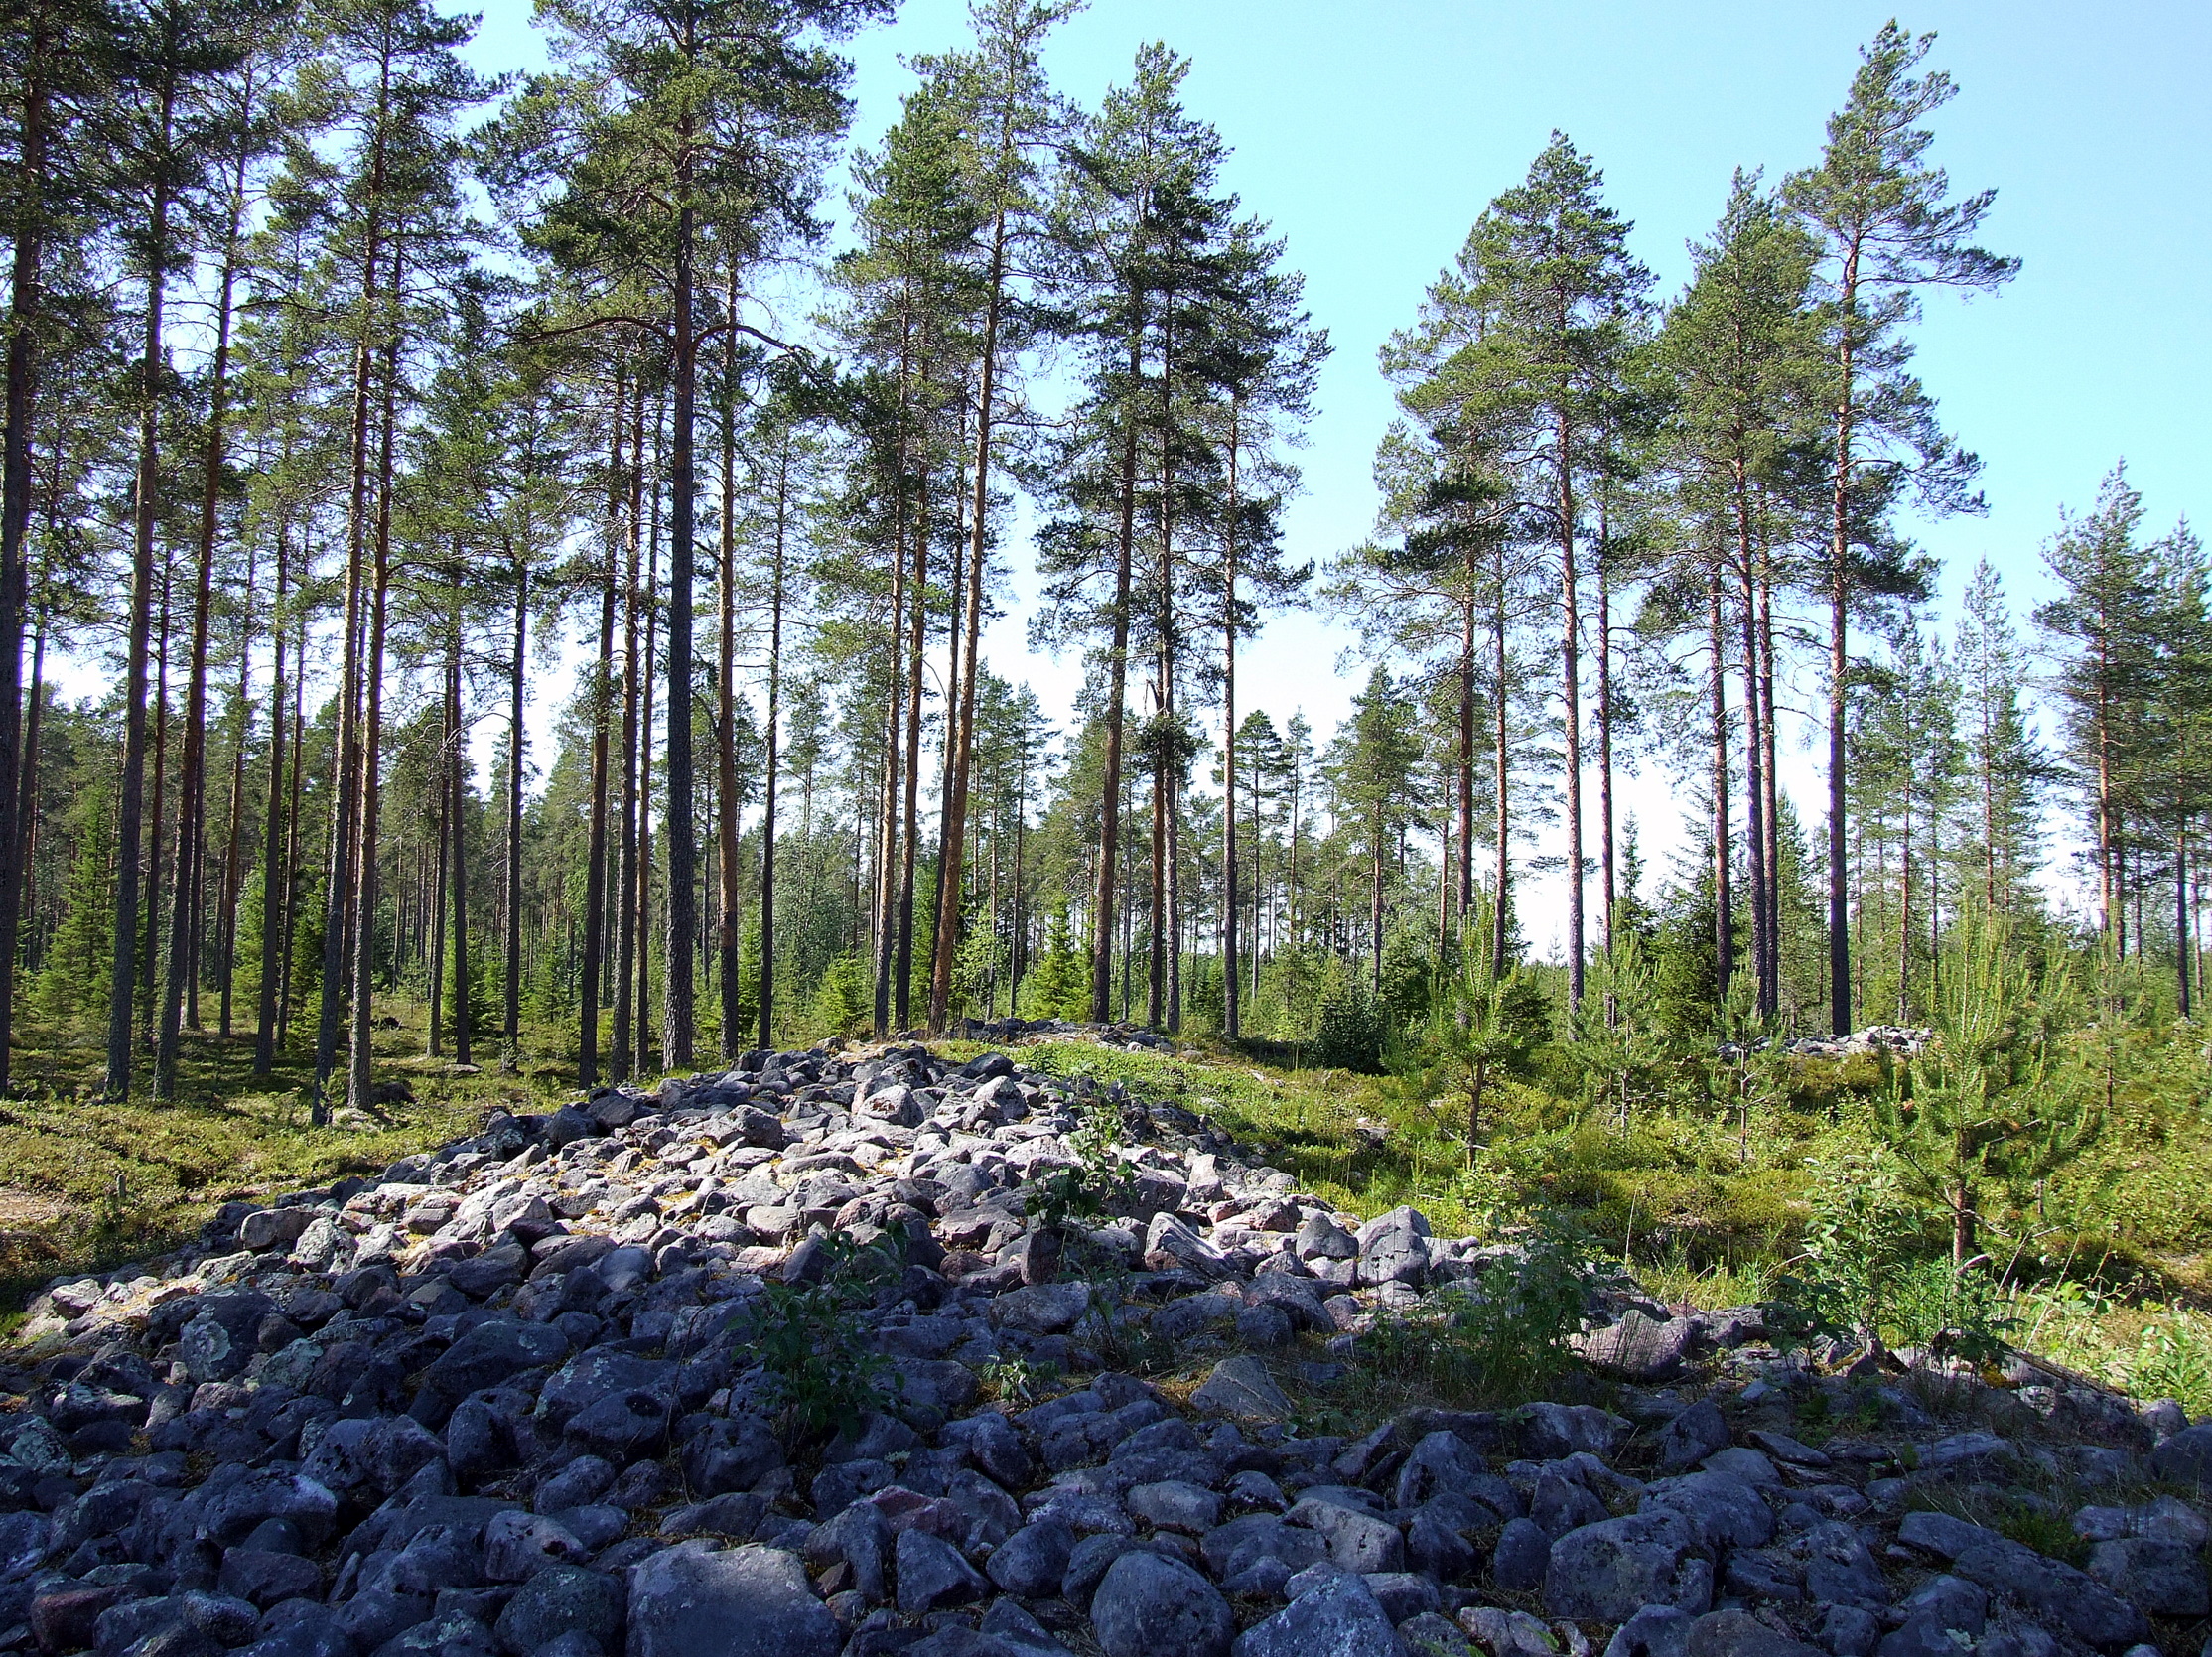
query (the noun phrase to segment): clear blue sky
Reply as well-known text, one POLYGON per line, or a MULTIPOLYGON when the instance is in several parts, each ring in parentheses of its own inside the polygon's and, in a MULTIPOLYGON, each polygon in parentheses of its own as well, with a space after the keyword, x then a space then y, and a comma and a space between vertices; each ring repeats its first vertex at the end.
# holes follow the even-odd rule
MULTIPOLYGON (((1186 99, 1233 147, 1227 182, 1283 234, 1334 345, 1290 532, 1295 552, 1321 560, 1368 533, 1373 506, 1369 460, 1392 410, 1374 350, 1405 320, 1490 197, 1518 180, 1555 126, 1597 159, 1613 206, 1635 223, 1633 246, 1671 294, 1686 272, 1685 241, 1709 230, 1736 165, 1766 167, 1770 179, 1815 159, 1826 114, 1842 100, 1860 46, 1893 11, 1867 4, 1476 4, 1435 0, 1098 0, 1056 35, 1047 57, 1056 84, 1086 104, 1126 72, 1137 45, 1158 38, 1193 61, 1186 99)), ((1947 563, 1947 592, 1986 554, 2024 601, 2040 594, 2036 555, 2062 504, 2087 505, 2103 473, 2123 455, 2158 528, 2196 504, 2212 428, 2204 411, 2212 348, 2205 313, 2212 191, 2212 9, 2199 4, 2066 5, 1934 3, 1894 16, 1940 36, 1932 61, 1958 79, 1961 94, 1939 118, 1936 155, 1962 189, 1998 188, 1986 241, 2024 260, 2022 275, 1996 298, 1930 302, 1918 364, 1950 427, 1987 461, 1988 517, 1912 527, 1947 563)), ((896 23, 856 41, 859 143, 880 135, 911 80, 899 57, 954 46, 966 35, 961 0, 906 0, 896 23)), ((1315 618, 1277 621, 1252 661, 1253 695, 1280 716, 1299 703, 1325 732, 1352 688, 1326 671, 1347 635, 1315 618)), ((493 0, 475 53, 487 69, 541 61, 522 0, 493 0)), ((1074 667, 1028 661, 1015 624, 994 636, 994 665, 1061 707, 1074 667)), ((1653 777, 1645 823, 1655 839, 1669 840, 1665 782, 1653 777)))

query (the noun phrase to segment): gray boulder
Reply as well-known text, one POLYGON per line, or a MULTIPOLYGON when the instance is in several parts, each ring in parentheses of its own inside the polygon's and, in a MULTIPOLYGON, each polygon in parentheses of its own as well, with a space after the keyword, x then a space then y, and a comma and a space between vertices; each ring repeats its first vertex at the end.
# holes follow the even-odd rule
POLYGON ((2196 1618, 2210 1610, 2206 1570, 2198 1550, 2182 1543, 2132 1537, 2101 1542, 2094 1548, 2088 1566, 2089 1575, 2147 1613, 2156 1616, 2196 1618))
POLYGON ((1652 1381, 1671 1375, 1681 1369, 1698 1335, 1701 1325, 1686 1316, 1660 1322, 1631 1308, 1614 1324, 1591 1332, 1577 1344, 1584 1359, 1601 1372, 1632 1381, 1652 1381))
POLYGON ((1190 1395, 1193 1406, 1207 1413, 1254 1419, 1279 1420, 1291 1414, 1291 1403, 1257 1357, 1240 1353, 1216 1364, 1205 1382, 1190 1395))
POLYGON ((914 1616, 941 1607, 968 1603, 987 1596, 991 1586, 949 1542, 916 1526, 899 1533, 896 1544, 897 1603, 901 1612, 914 1616))
POLYGON ((1047 1597, 1058 1591, 1075 1545, 1074 1529, 1059 1517, 1047 1515, 1020 1528, 992 1553, 986 1568, 990 1579, 1004 1591, 1028 1598, 1047 1597))
POLYGON ((1642 1512, 1674 1512, 1688 1522, 1698 1541, 1706 1547, 1762 1547, 1774 1534, 1774 1514, 1755 1488, 1737 1478, 1717 1472, 1697 1472, 1656 1482, 1649 1487, 1641 1503, 1642 1512))
POLYGON ((1643 1606, 1620 1625, 1605 1648, 1603 1657, 1687 1657, 1689 1638, 1694 1618, 1674 1605, 1655 1605, 1643 1606))
POLYGON ((612 1652, 619 1646, 626 1595, 622 1582, 607 1574, 559 1564, 541 1571, 518 1589, 498 1616, 493 1628, 500 1649, 511 1657, 533 1657, 563 1633, 579 1632, 596 1641, 602 1650, 612 1652))
POLYGON ((1500 1532, 1492 1555, 1492 1575, 1497 1587, 1510 1592, 1531 1592, 1542 1587, 1553 1547, 1553 1538, 1540 1526, 1527 1518, 1517 1518, 1508 1522, 1500 1532))
POLYGON ((1647 1604, 1664 1604, 1700 1614, 1710 1606, 1714 1584, 1713 1561, 1688 1521, 1677 1512, 1659 1510, 1603 1521, 1569 1533, 1554 1543, 1544 1576, 1543 1598, 1549 1613, 1574 1620, 1622 1621, 1647 1604))
POLYGON ((1950 1558, 1957 1574, 1987 1588, 2008 1593, 2022 1604, 2057 1621, 2086 1643, 2098 1646, 2126 1646, 2145 1639, 2150 1628, 2142 1610, 2084 1573, 1980 1526, 1940 1513, 1907 1513, 1899 1529, 1900 1541, 1950 1558))
POLYGON ((1235 1616, 1220 1592, 1189 1565, 1146 1551, 1130 1551, 1116 1559, 1097 1588, 1089 1606, 1096 1638, 1107 1657, 1226 1657, 1235 1633, 1235 1616))
POLYGON ((2158 1445, 2151 1454, 2151 1471, 2158 1480, 2179 1485, 2212 1488, 2212 1421, 2178 1431, 2158 1445))
POLYGON ((1347 1571, 1300 1596, 1285 1609, 1252 1626, 1234 1642, 1233 1657, 1410 1657, 1409 1648, 1362 1576, 1347 1571))
POLYGON ((625 1657, 837 1657, 845 1640, 836 1618, 814 1594, 798 1556, 762 1545, 715 1552, 709 1544, 688 1541, 648 1557, 630 1570, 625 1657))
POLYGON ((1744 1609, 1725 1609, 1696 1618, 1690 1626, 1686 1657, 1824 1657, 1817 1649, 1772 1629, 1744 1609))
POLYGON ((1730 1442, 1727 1424, 1718 1407, 1709 1399, 1697 1403, 1673 1418, 1659 1434, 1659 1464, 1663 1472, 1678 1473, 1694 1467, 1712 1453, 1727 1447, 1730 1442))

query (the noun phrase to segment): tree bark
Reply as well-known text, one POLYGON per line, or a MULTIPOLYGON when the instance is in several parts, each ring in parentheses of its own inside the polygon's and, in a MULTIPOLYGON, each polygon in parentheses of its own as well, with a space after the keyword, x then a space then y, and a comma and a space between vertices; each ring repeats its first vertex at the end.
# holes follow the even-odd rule
POLYGON ((353 912, 355 792, 358 768, 358 696, 364 548, 367 534, 367 460, 378 267, 383 226, 380 213, 386 171, 386 126, 390 97, 390 54, 380 60, 368 184, 360 317, 356 339, 350 434, 350 466, 343 660, 339 701, 339 732, 334 766, 315 1083, 311 1115, 318 1126, 328 1121, 328 1087, 336 1062, 339 1027, 344 1001, 347 927, 353 912))
POLYGON ((452 956, 454 965, 453 1020, 455 1062, 470 1066, 473 1006, 468 950, 466 834, 465 807, 467 794, 466 738, 463 722, 459 620, 457 612, 448 656, 446 698, 449 739, 447 819, 449 840, 448 862, 452 911, 452 956))
POLYGON ((1232 395, 1228 413, 1226 531, 1223 552, 1223 695, 1224 699, 1223 900, 1222 939, 1225 1036, 1232 1041, 1240 1036, 1239 931, 1241 924, 1237 859, 1236 717, 1237 524, 1240 503, 1239 477, 1239 401, 1232 395))
POLYGON ((777 462, 766 715, 760 895, 761 964, 760 995, 759 1042, 762 1048, 772 1047, 775 957, 774 916, 776 866, 776 818, 779 747, 781 639, 783 620, 790 450, 790 433, 783 431, 777 462))
POLYGON ((1712 749, 1712 852, 1715 888, 1715 966, 1716 1002, 1726 1002, 1733 967, 1732 842, 1729 823, 1729 778, 1725 671, 1724 623, 1718 564, 1709 566, 1707 574, 1708 637, 1710 664, 1710 738, 1712 749))
POLYGON ((514 559, 515 599, 509 683, 510 748, 506 789, 506 818, 503 906, 505 919, 502 1022, 503 1065, 510 1072, 519 1068, 519 1001, 522 972, 521 939, 521 832, 523 816, 523 774, 525 746, 524 703, 529 567, 519 552, 514 559))
MULTIPOLYGON (((692 201, 693 135, 689 116, 679 123, 678 215, 674 270, 673 428, 671 450, 670 587, 666 648, 668 674, 664 744, 667 797, 663 815, 668 845, 662 1042, 663 1066, 669 1072, 691 1068, 695 1037, 694 959, 698 930, 692 673, 696 483, 695 471, 696 342, 694 327, 694 210, 692 201)), ((696 21, 693 7, 685 6, 685 58, 697 56, 696 21)))
POLYGON ((1856 240, 1846 254, 1840 290, 1839 396, 1832 484, 1830 566, 1828 577, 1830 613, 1828 803, 1829 930, 1832 1030, 1836 1036, 1850 1035, 1853 1023, 1846 814, 1847 796, 1848 607, 1850 592, 1850 503, 1854 460, 1856 306, 1860 252, 1856 240))
POLYGON ((579 974, 580 1033, 579 1082, 588 1089, 598 1084, 599 1024, 606 950, 609 778, 613 693, 613 642, 621 546, 623 468, 624 375, 619 365, 615 375, 611 422, 606 551, 602 575, 597 660, 594 674, 591 760, 591 804, 587 859, 584 933, 579 974))
MULTIPOLYGON (((223 430, 235 277, 244 207, 246 157, 242 138, 232 183, 222 264, 216 294, 217 333, 211 367, 209 420, 204 468, 184 734, 178 788, 178 821, 172 861, 173 907, 154 1063, 153 1093, 156 1100, 175 1098, 181 1016, 187 978, 198 979, 192 911, 201 889, 200 853, 205 802, 205 766, 207 654, 213 591, 213 570, 224 454, 223 430)), ((228 1035, 227 974, 224 994, 223 1035, 228 1035)))
POLYGON ((0 432, 0 809, 8 814, 0 824, 0 1094, 9 1083, 18 937, 37 801, 34 742, 39 711, 35 687, 27 737, 22 706, 21 661, 28 594, 27 532, 32 490, 31 442, 46 234, 43 195, 47 175, 51 100, 46 77, 50 40, 47 7, 31 8, 31 26, 20 85, 18 205, 14 224, 4 425, 0 432))
MULTIPOLYGON (((715 942, 719 983, 721 1054, 725 1062, 736 1063, 747 1037, 740 1016, 739 809, 736 753, 736 472, 738 373, 737 332, 732 325, 725 338, 721 459, 722 515, 720 553, 717 717, 717 845, 719 888, 715 942)), ((738 302, 736 259, 731 260, 725 306, 734 323, 738 302)))
POLYGON ((620 816, 620 879, 616 901, 617 948, 611 1070, 614 1081, 627 1081, 633 1073, 633 1021, 637 944, 638 758, 640 678, 638 617, 640 572, 643 549, 643 385, 641 372, 633 395, 631 435, 632 467, 628 477, 629 510, 623 604, 623 693, 622 723, 622 786, 620 816))
POLYGON ((391 274, 392 322, 385 345, 375 520, 366 640, 362 659, 364 685, 359 752, 357 866, 353 937, 351 1043, 347 1102, 357 1110, 373 1104, 373 1007, 377 896, 376 857, 379 825, 382 681, 390 573, 390 540, 397 397, 401 346, 400 305, 404 295, 401 251, 395 241, 391 274))
MULTIPOLYGON (((1092 1021, 1111 1022, 1113 941, 1117 915, 1116 858, 1122 852, 1121 803, 1130 602, 1135 528, 1135 487, 1138 438, 1134 407, 1126 409, 1114 593, 1111 612, 1100 854, 1092 923, 1092 1021)), ((1132 387, 1142 381, 1141 317, 1130 335, 1129 369, 1132 387)))
POLYGON ((1583 998, 1586 978, 1582 810, 1582 764, 1579 697, 1580 623, 1573 462, 1573 434, 1563 409, 1554 423, 1558 452, 1557 503, 1562 594, 1562 677, 1565 782, 1567 909, 1570 1005, 1579 1011, 1583 998))
POLYGON ((256 1018, 253 1075, 267 1078, 273 1066, 278 1020, 286 874, 282 866, 286 707, 284 603, 287 570, 288 525, 280 519, 276 541, 276 571, 271 613, 272 667, 270 747, 262 838, 260 968, 256 996, 256 1018))
MULTIPOLYGON (((168 258, 170 197, 166 167, 154 181, 149 215, 147 291, 139 390, 141 400, 126 671, 124 752, 119 788, 118 842, 105 1091, 110 1100, 128 1099, 131 1082, 140 898, 139 882, 143 827, 143 791, 147 737, 147 663, 154 586, 154 540, 159 488, 159 418, 163 372, 163 309, 168 258)), ((161 109, 161 144, 166 152, 173 123, 174 84, 164 86, 161 109)), ((11 402, 16 393, 11 361, 11 402)))

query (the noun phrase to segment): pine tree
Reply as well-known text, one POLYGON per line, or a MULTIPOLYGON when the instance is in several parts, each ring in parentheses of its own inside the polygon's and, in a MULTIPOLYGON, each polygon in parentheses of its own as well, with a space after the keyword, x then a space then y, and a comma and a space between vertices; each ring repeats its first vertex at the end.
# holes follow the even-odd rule
POLYGON ((2041 814, 2049 763, 2021 706, 2028 665, 2010 621, 2001 580, 1986 559, 1979 562, 1965 592, 1952 654, 1962 681, 1961 716, 1969 774, 1965 815, 1969 860, 1981 864, 1966 877, 1978 880, 1983 904, 1990 912, 2021 920, 2034 911, 2038 899, 2034 883, 2042 852, 2041 814))
POLYGON ((1458 274, 1432 291, 1433 310, 1457 314, 1451 331, 1465 342, 1449 362, 1465 422, 1483 428, 1511 483, 1514 510, 1535 527, 1529 538, 1552 548, 1557 561, 1567 874, 1567 937, 1571 1002, 1581 1005, 1586 967, 1582 717, 1582 577, 1590 493, 1620 463, 1613 449, 1631 412, 1626 377, 1650 273, 1627 252, 1628 223, 1602 203, 1600 171, 1562 134, 1556 132, 1522 184, 1496 197, 1477 221, 1458 260, 1458 274))
POLYGON ((1994 200, 1994 190, 1950 201, 1948 175, 1926 159, 1934 135, 1924 124, 1957 90, 1946 72, 1916 73, 1936 37, 1911 37, 1892 20, 1864 51, 1844 109, 1830 119, 1821 162, 1785 180, 1784 199, 1822 242, 1831 368, 1829 546, 1822 581, 1829 612, 1829 913, 1832 1029, 1848 1035, 1852 1024, 1847 853, 1848 629, 1852 608, 1869 594, 1921 597, 1924 580, 1903 562, 1886 529, 1890 513, 1907 496, 1927 512, 1980 510, 1980 498, 1969 489, 1980 463, 1939 429, 1932 401, 1908 370, 1913 348, 1906 329, 1917 318, 1920 292, 1932 286, 1991 291, 2017 273, 2018 261, 1991 253, 1972 242, 1994 200))
POLYGON ((2126 861, 2132 820, 2141 812, 2136 784, 2147 760, 2143 713, 2156 693, 2167 599, 2154 551, 2138 540, 2144 509, 2140 493, 2128 483, 2123 466, 2105 478, 2095 509, 2083 517, 2068 515, 2044 552, 2045 567, 2061 594, 2035 611, 2037 624, 2072 647, 2057 676, 2056 688, 2067 719, 2067 759, 2090 808, 2102 937, 2116 958, 2127 955, 2126 861))
POLYGON ((1759 186, 1758 175, 1738 172, 1714 238, 1693 248, 1693 282, 1669 315, 1658 345, 1668 410, 1664 436, 1705 589, 1712 721, 1715 862, 1721 934, 1720 989, 1727 992, 1732 948, 1726 662, 1735 656, 1743 685, 1745 800, 1757 1012, 1770 1020, 1779 1006, 1779 969, 1765 773, 1772 760, 1773 684, 1761 628, 1773 583, 1773 547, 1795 540, 1806 504, 1798 485, 1815 438, 1820 341, 1808 300, 1816 245, 1759 186), (1724 625, 1724 605, 1735 606, 1731 624, 1724 625))

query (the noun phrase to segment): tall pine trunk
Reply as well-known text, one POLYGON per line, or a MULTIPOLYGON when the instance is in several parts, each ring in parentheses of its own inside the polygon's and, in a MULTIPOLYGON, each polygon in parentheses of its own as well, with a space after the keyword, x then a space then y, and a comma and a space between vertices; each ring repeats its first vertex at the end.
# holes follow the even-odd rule
POLYGON ((920 766, 929 528, 926 461, 921 472, 922 493, 915 510, 909 601, 903 786, 900 807, 900 845, 898 874, 897 935, 894 992, 895 1021, 901 1032, 910 1026, 911 1006, 914 905, 918 842, 918 791, 920 766))
POLYGON ((27 552, 32 481, 30 451, 40 319, 43 303, 44 205, 51 107, 47 81, 49 44, 47 8, 33 7, 25 61, 16 68, 20 76, 19 153, 7 357, 4 428, 0 428, 0 1094, 9 1082, 18 938, 35 816, 35 736, 39 712, 35 674, 29 733, 22 708, 21 661, 28 590, 27 552))
POLYGON ((1563 409, 1556 419, 1555 440, 1558 447, 1557 506, 1562 597, 1562 679, 1565 784, 1567 910, 1570 1007, 1580 1009, 1584 993, 1586 969, 1585 950, 1581 729, 1579 695, 1580 639, 1579 583, 1577 567, 1573 434, 1563 409))
POLYGON ((598 1084, 599 1028, 606 938, 609 779, 613 686, 613 643, 622 530, 624 381, 619 366, 613 386, 606 547, 601 588, 601 612, 593 683, 591 760, 591 801, 587 856, 584 933, 579 974, 580 1035, 578 1079, 587 1089, 598 1084))
POLYGON ((760 991, 759 1043, 763 1048, 772 1046, 775 959, 776 805, 779 764, 780 680, 789 480, 790 433, 782 433, 777 463, 766 711, 760 895, 761 965, 760 991))
POLYGON ((1828 917, 1832 1030, 1836 1036, 1850 1035, 1853 1024, 1847 824, 1847 717, 1849 678, 1848 632, 1851 509, 1856 408, 1854 378, 1860 249, 1856 240, 1846 253, 1839 295, 1841 325, 1838 360, 1839 376, 1831 498, 1830 555, 1827 580, 1830 615, 1828 709, 1828 917))
POLYGON ((1240 503, 1239 477, 1239 400, 1232 394, 1228 411, 1226 529, 1223 551, 1223 687, 1224 711, 1223 773, 1223 923, 1222 928, 1224 1035, 1232 1041, 1240 1036, 1239 930, 1241 925, 1237 833, 1236 664, 1237 594, 1237 532, 1240 503))
MULTIPOLYGON (((692 199, 692 131, 689 116, 679 123, 678 212, 674 270, 673 432, 671 446, 670 588, 668 605, 665 745, 667 798, 663 814, 668 846, 662 1043, 663 1066, 668 1072, 690 1068, 696 1033, 694 951, 697 945, 697 870, 693 742, 693 624, 696 485, 695 447, 697 345, 694 322, 695 219, 692 199)), ((686 58, 697 55, 696 17, 688 4, 684 10, 686 58)))
MULTIPOLYGON (((217 331, 210 375, 210 403, 203 480, 183 746, 178 783, 178 815, 171 876, 173 907, 155 1052, 153 1092, 157 1099, 174 1099, 186 979, 197 979, 193 911, 202 884, 199 862, 204 811, 208 642, 213 595, 213 572, 224 458, 224 422, 236 264, 243 216, 246 161, 242 140, 232 187, 216 304, 217 331)), ((223 1033, 228 1035, 228 991, 225 983, 223 1033)))
POLYGON ((359 806, 352 947, 351 1036, 347 1102, 360 1110, 373 1104, 373 1006, 376 927, 383 659, 387 624, 397 390, 401 359, 400 305, 404 296, 401 254, 395 242, 392 261, 392 319, 385 346, 378 458, 377 494, 366 634, 362 656, 363 677, 358 789, 359 806))
POLYGON ((347 552, 339 715, 329 831, 325 916, 312 1120, 327 1122, 329 1080, 335 1068, 340 1022, 344 1004, 347 930, 354 912, 353 888, 356 879, 355 802, 358 769, 363 565, 367 536, 367 452, 373 373, 373 346, 382 226, 380 211, 386 172, 386 125, 390 88, 390 55, 381 58, 368 185, 360 314, 356 339, 350 436, 347 552))
MULTIPOLYGON (((940 857, 944 859, 929 1007, 930 1029, 940 1034, 947 1026, 955 954, 959 932, 962 862, 975 741, 977 658, 980 652, 980 617, 986 564, 988 489, 994 432, 998 343, 1007 274, 1008 216, 1003 202, 995 212, 981 352, 976 443, 974 451, 967 567, 962 623, 962 653, 957 710, 958 732, 947 816, 950 827, 940 857)), ((1002 159, 1011 141, 1002 127, 1002 159)))
POLYGON ((450 640, 446 676, 446 721, 449 733, 447 825, 449 840, 447 860, 452 907, 453 1021, 455 1063, 470 1066, 473 1009, 468 948, 468 916, 465 804, 467 791, 466 737, 463 721, 460 645, 460 621, 457 608, 450 640))
POLYGON ((620 876, 616 898, 616 970, 611 1066, 614 1081, 628 1081, 633 1073, 633 1019, 637 945, 635 922, 637 903, 639 692, 640 688, 638 590, 642 557, 644 484, 643 420, 644 392, 641 372, 632 405, 629 504, 623 619, 623 689, 622 723, 622 788, 619 824, 620 876))
POLYGON ((1733 966, 1732 849, 1729 816, 1728 725, 1726 698, 1724 621, 1718 562, 1707 570, 1708 629, 1712 810, 1712 851, 1715 892, 1715 966, 1716 1002, 1726 1002, 1733 966))
POLYGON ((519 1068, 519 1000, 522 971, 521 944, 521 834, 523 815, 523 775, 525 741, 524 702, 529 568, 519 554, 514 559, 515 599, 509 680, 510 745, 506 782, 503 891, 505 932, 503 942, 502 1065, 510 1072, 519 1068))
POLYGON ((270 606, 270 777, 261 798, 261 981, 254 989, 254 1076, 265 1077, 276 1062, 276 1003, 283 988, 281 967, 286 876, 283 867, 283 758, 285 754, 285 707, 283 703, 283 589, 290 524, 276 523, 276 592, 270 606))
POLYGON ((740 853, 736 751, 736 444, 738 386, 737 333, 734 324, 738 303, 736 260, 731 261, 725 305, 732 323, 725 336, 724 376, 721 416, 721 513, 717 697, 717 845, 719 888, 715 937, 720 1009, 720 1044, 723 1060, 734 1064, 747 1041, 739 1011, 740 925, 738 869, 740 853))
MULTIPOLYGON (((138 940, 147 726, 147 662, 153 604, 155 527, 160 486, 159 418, 163 373, 163 303, 168 256, 170 197, 165 169, 155 180, 148 218, 147 287, 139 390, 141 400, 126 666, 124 750, 119 787, 117 864, 106 1061, 105 1093, 115 1101, 129 1097, 134 1050, 134 1005, 138 971, 138 940)), ((174 90, 164 88, 161 115, 161 145, 167 150, 173 120, 174 90)))
MULTIPOLYGON (((1101 837, 1092 919, 1091 962, 1092 975, 1091 1018, 1099 1024, 1112 1021, 1114 929, 1118 919, 1117 858, 1124 853, 1121 817, 1131 590, 1135 532, 1135 504, 1138 440, 1136 413, 1131 405, 1124 410, 1125 427, 1118 509, 1115 580, 1110 621, 1111 633, 1107 664, 1108 696, 1105 714, 1106 736, 1101 798, 1101 837)), ((1142 381, 1141 317, 1129 336, 1129 371, 1132 388, 1142 381)), ((1125 946, 1125 1013, 1127 953, 1125 946)))

